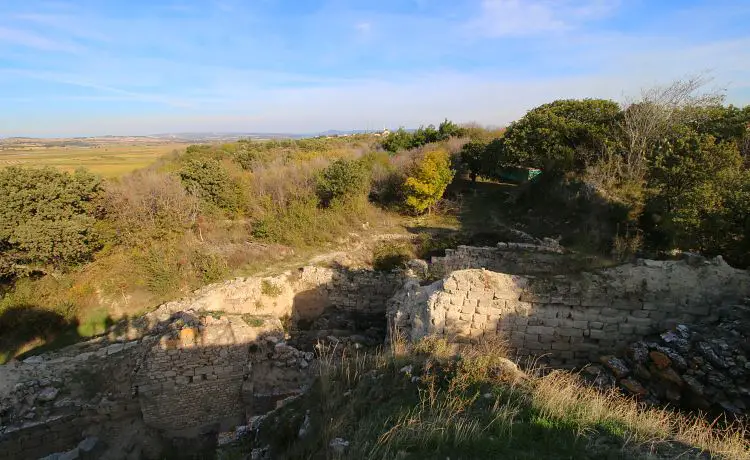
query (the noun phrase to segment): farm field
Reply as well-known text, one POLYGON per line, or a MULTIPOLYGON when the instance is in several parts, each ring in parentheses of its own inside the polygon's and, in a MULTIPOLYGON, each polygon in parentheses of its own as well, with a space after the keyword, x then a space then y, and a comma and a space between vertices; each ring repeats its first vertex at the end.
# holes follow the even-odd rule
POLYGON ((81 145, 67 145, 63 143, 43 143, 31 142, 0 143, 0 167, 16 165, 34 167, 50 166, 61 170, 70 171, 83 167, 95 173, 105 177, 116 177, 151 164, 159 158, 174 151, 183 149, 190 144, 182 142, 103 142, 88 142, 81 145))

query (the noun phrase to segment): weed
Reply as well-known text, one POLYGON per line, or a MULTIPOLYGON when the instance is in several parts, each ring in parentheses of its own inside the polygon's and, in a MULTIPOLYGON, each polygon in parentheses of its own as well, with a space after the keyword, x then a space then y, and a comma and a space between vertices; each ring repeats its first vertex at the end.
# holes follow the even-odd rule
POLYGON ((373 268, 376 270, 388 271, 400 268, 404 268, 407 262, 415 257, 413 249, 409 243, 396 241, 386 241, 378 244, 373 251, 373 268))
POLYGON ((249 314, 243 314, 241 317, 246 324, 252 327, 260 327, 264 325, 265 323, 265 319, 261 317, 249 314))
POLYGON ((261 281, 261 293, 269 297, 277 297, 282 294, 283 291, 281 287, 274 283, 265 279, 261 281))

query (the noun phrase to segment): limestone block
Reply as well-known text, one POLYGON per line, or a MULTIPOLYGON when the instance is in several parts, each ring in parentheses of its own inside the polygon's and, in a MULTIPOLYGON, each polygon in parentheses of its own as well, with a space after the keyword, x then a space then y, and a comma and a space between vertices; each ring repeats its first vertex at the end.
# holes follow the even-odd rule
POLYGON ((556 332, 559 336, 566 337, 582 337, 583 335, 583 331, 579 329, 569 328, 561 327, 563 328, 558 328, 557 327, 556 332))
POLYGON ((654 323, 653 319, 647 318, 642 318, 634 316, 631 315, 626 318, 627 323, 636 326, 650 326, 654 323))
POLYGON ((584 307, 593 307, 600 308, 607 307, 611 305, 611 303, 609 299, 603 295, 599 297, 587 295, 588 296, 581 297, 580 301, 580 305, 584 307))
POLYGON ((459 320, 460 318, 460 312, 455 310, 450 310, 446 311, 445 316, 446 320, 459 320))
POLYGON ((604 331, 595 329, 590 329, 588 332, 590 338, 598 340, 606 338, 607 334, 604 331))

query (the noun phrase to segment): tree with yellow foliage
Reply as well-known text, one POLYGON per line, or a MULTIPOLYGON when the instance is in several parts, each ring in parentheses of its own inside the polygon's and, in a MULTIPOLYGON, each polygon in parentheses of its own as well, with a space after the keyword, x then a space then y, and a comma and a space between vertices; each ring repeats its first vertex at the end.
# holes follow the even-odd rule
POLYGON ((453 178, 455 171, 451 169, 450 155, 445 149, 435 149, 424 152, 414 163, 410 169, 404 182, 403 187, 406 209, 411 212, 417 214, 428 212, 441 198, 446 188, 453 178))

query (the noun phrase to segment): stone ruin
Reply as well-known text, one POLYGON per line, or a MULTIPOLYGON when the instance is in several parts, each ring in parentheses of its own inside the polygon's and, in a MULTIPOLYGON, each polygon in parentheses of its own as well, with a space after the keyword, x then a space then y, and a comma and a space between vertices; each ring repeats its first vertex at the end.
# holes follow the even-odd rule
POLYGON ((200 289, 189 298, 165 304, 142 317, 115 326, 109 334, 53 352, 0 366, 0 459, 34 459, 61 452, 62 458, 126 459, 159 458, 175 446, 180 446, 178 455, 210 449, 219 432, 246 425, 248 421, 275 408, 278 403, 303 391, 310 382, 315 369, 313 346, 318 340, 361 346, 383 343, 386 332, 385 304, 401 284, 402 274, 316 267, 309 267, 270 278, 241 278, 200 289))
POLYGON ((0 366, 0 459, 65 458, 159 458, 176 445, 182 455, 214 447, 217 432, 247 425, 306 389, 316 373, 315 343, 325 342, 341 346, 365 347, 384 343, 389 328, 414 340, 436 334, 454 343, 471 343, 488 336, 505 338, 520 359, 528 358, 555 367, 585 367, 584 374, 598 386, 617 385, 649 401, 693 401, 696 407, 744 411, 748 372, 746 355, 737 354, 748 320, 726 316, 750 294, 750 274, 727 266, 722 260, 693 257, 677 261, 648 261, 586 271, 590 261, 547 240, 529 243, 507 243, 481 248, 462 246, 430 261, 410 263, 411 270, 390 273, 340 268, 307 267, 268 278, 240 278, 201 289, 185 300, 166 303, 151 313, 116 326, 106 335, 57 351, 0 366), (731 341, 705 333, 730 334, 731 341), (600 366, 585 366, 605 356, 600 366), (673 327, 671 335, 657 335, 673 327), (699 387, 701 398, 690 392, 699 387))

